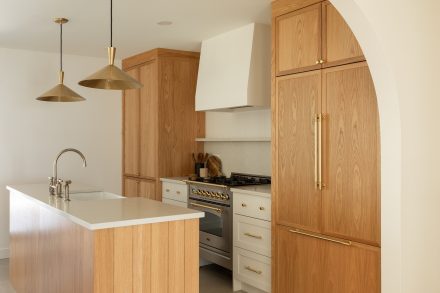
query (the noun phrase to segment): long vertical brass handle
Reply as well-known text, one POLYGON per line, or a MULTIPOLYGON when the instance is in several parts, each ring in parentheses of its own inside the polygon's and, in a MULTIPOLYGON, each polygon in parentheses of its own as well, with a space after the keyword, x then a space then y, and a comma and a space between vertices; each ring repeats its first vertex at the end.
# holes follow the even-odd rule
POLYGON ((323 117, 322 114, 319 114, 318 117, 318 142, 319 140, 318 147, 318 186, 319 190, 322 190, 323 186, 322 179, 322 121, 323 117))
POLYGON ((318 152, 319 152, 318 131, 319 115, 316 115, 314 119, 314 169, 315 185, 318 189, 319 188, 319 184, 318 167, 319 162, 318 161, 318 152))

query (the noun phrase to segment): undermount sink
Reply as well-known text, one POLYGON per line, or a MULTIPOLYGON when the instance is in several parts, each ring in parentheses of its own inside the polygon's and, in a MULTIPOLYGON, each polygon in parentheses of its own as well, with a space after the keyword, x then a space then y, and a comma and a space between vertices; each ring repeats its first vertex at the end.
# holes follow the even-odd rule
POLYGON ((70 198, 72 201, 79 200, 85 201, 90 200, 98 200, 119 199, 123 199, 124 197, 119 195, 107 192, 97 191, 99 192, 90 192, 72 193, 70 194, 70 198))

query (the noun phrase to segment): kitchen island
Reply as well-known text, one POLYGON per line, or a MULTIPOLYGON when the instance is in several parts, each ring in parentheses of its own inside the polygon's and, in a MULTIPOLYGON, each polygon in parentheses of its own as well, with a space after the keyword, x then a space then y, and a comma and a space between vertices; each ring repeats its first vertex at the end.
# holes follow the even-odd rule
POLYGON ((205 215, 201 212, 169 205, 143 198, 124 198, 107 192, 93 192, 89 189, 81 192, 73 191, 69 202, 49 195, 48 186, 43 184, 29 184, 8 186, 10 193, 10 273, 11 281, 17 293, 26 292, 38 293, 63 292, 99 293, 118 292, 170 292, 194 293, 199 291, 199 218, 205 215))

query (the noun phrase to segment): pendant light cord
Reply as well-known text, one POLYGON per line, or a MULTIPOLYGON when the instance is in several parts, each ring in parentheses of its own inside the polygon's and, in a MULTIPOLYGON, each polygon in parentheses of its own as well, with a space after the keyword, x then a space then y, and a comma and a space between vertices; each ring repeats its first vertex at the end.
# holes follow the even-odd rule
POLYGON ((110 0, 110 47, 113 47, 113 0, 110 0))
POLYGON ((61 22, 60 25, 60 71, 63 71, 63 26, 61 22))

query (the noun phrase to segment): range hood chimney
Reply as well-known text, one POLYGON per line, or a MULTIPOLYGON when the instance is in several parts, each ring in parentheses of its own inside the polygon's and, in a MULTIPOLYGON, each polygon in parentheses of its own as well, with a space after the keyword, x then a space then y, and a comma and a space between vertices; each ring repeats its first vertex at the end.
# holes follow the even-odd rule
POLYGON ((245 26, 203 41, 202 45, 196 93, 196 111, 228 111, 270 108, 270 26, 262 24, 252 23, 245 26))

